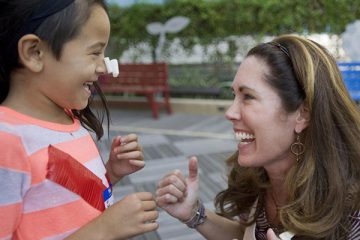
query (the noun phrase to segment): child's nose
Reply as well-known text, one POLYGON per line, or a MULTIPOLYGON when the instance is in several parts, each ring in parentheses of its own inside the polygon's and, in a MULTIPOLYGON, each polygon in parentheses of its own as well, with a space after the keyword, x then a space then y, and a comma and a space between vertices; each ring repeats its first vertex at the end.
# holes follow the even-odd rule
POLYGON ((97 64, 96 68, 96 72, 99 74, 105 74, 107 72, 105 63, 103 62, 105 61, 101 61, 97 64))

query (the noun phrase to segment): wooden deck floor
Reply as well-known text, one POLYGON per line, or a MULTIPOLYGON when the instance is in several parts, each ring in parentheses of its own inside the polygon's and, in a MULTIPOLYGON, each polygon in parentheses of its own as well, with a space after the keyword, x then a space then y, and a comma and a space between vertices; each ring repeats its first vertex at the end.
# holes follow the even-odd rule
MULTIPOLYGON (((125 178, 120 183, 115 186, 114 190, 115 200, 119 200, 125 195, 132 192, 143 191, 155 192, 157 182, 163 176, 170 171, 176 169, 180 169, 187 175, 187 160, 189 156, 195 155, 199 158, 200 169, 199 173, 200 177, 200 197, 207 207, 213 208, 213 199, 218 192, 226 187, 226 169, 223 161, 234 151, 236 144, 232 136, 232 128, 231 123, 225 120, 223 116, 209 116, 190 114, 183 114, 161 115, 159 120, 154 120, 148 112, 140 111, 118 110, 111 110, 112 124, 110 128, 110 139, 116 135, 122 135, 132 132, 138 134, 141 143, 143 147, 146 164, 144 169, 125 178)), ((133 240, 200 240, 204 238, 195 231, 187 228, 186 226, 159 209, 160 211, 160 216, 158 220, 160 227, 157 231, 133 238, 133 240)), ((103 158, 107 160, 110 144, 110 140, 106 139, 98 143, 103 158)))

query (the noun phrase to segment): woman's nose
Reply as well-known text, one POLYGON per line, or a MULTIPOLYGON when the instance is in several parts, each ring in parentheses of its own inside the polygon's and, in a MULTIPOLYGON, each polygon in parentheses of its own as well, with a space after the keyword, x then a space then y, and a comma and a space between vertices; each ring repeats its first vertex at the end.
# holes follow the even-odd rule
POLYGON ((241 118, 240 110, 240 106, 235 102, 235 99, 227 110, 225 114, 226 119, 230 120, 228 121, 240 120, 241 118))

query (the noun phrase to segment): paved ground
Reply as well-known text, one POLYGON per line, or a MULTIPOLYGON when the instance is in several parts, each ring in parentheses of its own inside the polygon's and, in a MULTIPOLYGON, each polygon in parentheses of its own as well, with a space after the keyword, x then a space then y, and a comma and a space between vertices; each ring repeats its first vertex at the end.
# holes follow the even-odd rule
MULTIPOLYGON (((111 111, 112 123, 110 134, 111 140, 116 134, 137 133, 144 150, 146 165, 144 169, 127 177, 119 184, 114 188, 115 199, 118 200, 128 193, 139 191, 149 191, 154 193, 158 180, 168 172, 178 168, 187 174, 187 157, 194 155, 198 156, 200 164, 200 196, 207 207, 213 208, 213 201, 215 194, 226 187, 226 169, 223 161, 233 152, 236 146, 232 136, 232 125, 222 116, 216 115, 203 115, 176 113, 169 115, 162 113, 158 120, 154 120, 151 116, 151 112, 146 110, 135 111, 114 109, 111 111)), ((171 217, 160 209, 160 215, 159 219, 160 227, 156 232, 149 233, 132 239, 134 240, 200 240, 204 238, 194 230, 189 229, 177 220, 171 217)), ((110 144, 110 140, 102 140, 99 144, 101 154, 107 159, 110 144)))

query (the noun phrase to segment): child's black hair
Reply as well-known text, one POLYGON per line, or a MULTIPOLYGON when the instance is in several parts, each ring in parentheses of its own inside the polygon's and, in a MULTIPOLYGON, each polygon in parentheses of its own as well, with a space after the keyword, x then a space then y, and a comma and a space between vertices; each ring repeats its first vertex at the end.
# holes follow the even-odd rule
MULTIPOLYGON (((17 50, 17 42, 13 45, 13 41, 18 41, 17 37, 25 22, 33 13, 38 6, 44 1, 51 1, 49 0, 0 0, 0 103, 4 101, 8 94, 10 85, 10 75, 15 69, 23 67, 19 61, 19 56, 17 50)), ((105 0, 76 0, 62 10, 46 18, 41 24, 33 33, 48 44, 56 59, 60 60, 64 44, 77 37, 82 27, 90 16, 92 8, 96 4, 102 7, 107 12, 105 0)), ((103 129, 102 124, 106 114, 108 127, 110 121, 109 110, 106 103, 106 100, 98 84, 95 81, 94 87, 101 100, 104 111, 100 114, 95 115, 90 107, 92 100, 92 96, 89 100, 89 102, 85 109, 79 110, 72 110, 75 117, 80 120, 81 124, 86 128, 95 132, 98 140, 103 136, 103 129)))

